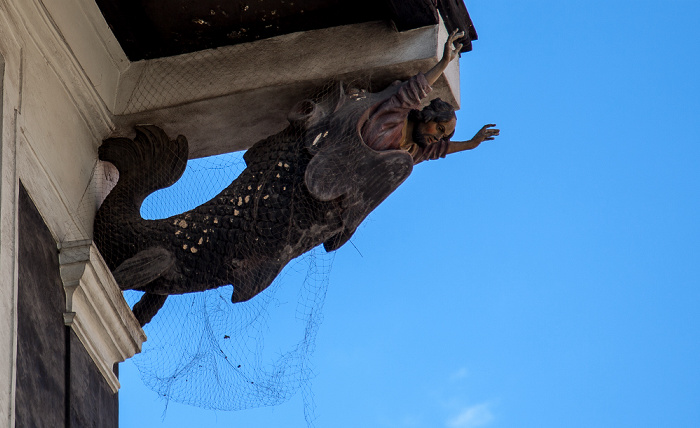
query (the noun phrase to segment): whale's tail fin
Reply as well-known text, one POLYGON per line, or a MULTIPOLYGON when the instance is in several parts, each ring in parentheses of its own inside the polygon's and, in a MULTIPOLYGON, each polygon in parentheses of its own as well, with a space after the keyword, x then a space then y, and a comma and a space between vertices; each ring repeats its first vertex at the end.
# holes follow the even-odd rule
POLYGON ((119 180, 98 210, 95 219, 94 238, 110 268, 114 269, 124 260, 134 255, 132 248, 124 248, 120 251, 110 251, 117 254, 104 254, 104 249, 110 247, 106 243, 114 240, 122 242, 137 242, 139 231, 136 225, 143 221, 140 212, 141 204, 147 196, 157 190, 170 186, 181 177, 186 167, 188 155, 188 143, 185 137, 179 136, 174 140, 170 140, 163 130, 153 125, 135 126, 136 136, 133 140, 129 138, 107 138, 100 147, 98 153, 100 160, 112 163, 119 170, 119 180), (133 233, 132 239, 125 236, 133 233))
POLYGON ((135 127, 136 136, 133 140, 128 138, 107 138, 99 149, 99 159, 114 164, 119 172, 119 180, 111 195, 128 197, 129 202, 133 202, 138 210, 145 197, 157 190, 170 186, 180 178, 185 169, 188 156, 188 144, 185 136, 179 136, 174 140, 170 140, 163 130, 153 125, 141 125, 135 127))

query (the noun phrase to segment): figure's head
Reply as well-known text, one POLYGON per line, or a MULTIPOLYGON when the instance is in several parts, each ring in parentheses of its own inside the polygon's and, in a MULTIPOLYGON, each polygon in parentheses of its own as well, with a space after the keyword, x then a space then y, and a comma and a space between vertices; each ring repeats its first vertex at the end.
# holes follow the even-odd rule
POLYGON ((413 124, 412 140, 421 147, 424 148, 443 139, 448 140, 452 137, 455 131, 456 123, 456 117, 454 107, 450 104, 436 97, 430 104, 421 110, 412 110, 409 114, 408 118, 413 124))

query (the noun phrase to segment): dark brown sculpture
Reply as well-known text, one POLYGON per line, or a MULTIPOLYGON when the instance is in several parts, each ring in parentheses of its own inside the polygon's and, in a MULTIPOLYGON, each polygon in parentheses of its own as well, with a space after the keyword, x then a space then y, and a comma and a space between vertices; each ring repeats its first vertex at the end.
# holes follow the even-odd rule
POLYGON ((492 139, 499 132, 487 124, 471 141, 449 142, 455 126, 454 110, 446 103, 435 101, 423 111, 412 110, 462 47, 451 45, 461 34, 453 33, 446 44, 444 57, 433 69, 401 85, 393 85, 378 94, 346 89, 339 84, 321 98, 299 102, 289 116, 290 125, 283 131, 255 144, 243 156, 248 167, 224 190, 208 202, 190 211, 160 220, 145 220, 140 215, 140 207, 146 196, 177 181, 184 171, 188 155, 187 140, 181 136, 172 141, 156 126, 136 126, 136 139, 114 138, 106 140, 99 150, 100 159, 114 164, 120 172, 119 181, 96 214, 94 239, 121 288, 146 291, 133 310, 142 325, 150 321, 169 295, 207 290, 229 284, 233 285, 232 303, 246 301, 267 288, 289 261, 322 243, 327 251, 335 250, 347 242, 363 219, 406 179, 417 162, 476 147, 483 141, 492 139))

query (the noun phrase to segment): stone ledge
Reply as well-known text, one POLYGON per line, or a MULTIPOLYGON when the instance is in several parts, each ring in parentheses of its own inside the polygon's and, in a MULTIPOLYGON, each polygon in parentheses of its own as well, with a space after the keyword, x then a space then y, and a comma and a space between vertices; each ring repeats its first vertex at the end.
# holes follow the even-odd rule
MULTIPOLYGON (((399 33, 383 22, 371 22, 291 34, 249 43, 159 59, 135 62, 121 76, 114 114, 115 130, 113 134, 123 136, 133 135, 133 125, 155 122, 173 138, 179 134, 187 136, 190 159, 246 149, 258 141, 284 129, 288 125, 287 114, 296 103, 333 81, 361 82, 364 86, 381 90, 395 80, 405 80, 419 72, 426 72, 439 61, 448 34, 441 20, 439 24, 399 33)), ((459 61, 453 61, 434 86, 430 98, 439 97, 459 108, 459 61)))
POLYGON ((90 239, 60 243, 59 254, 60 271, 66 293, 66 311, 64 315, 65 324, 71 327, 85 347, 112 390, 115 394, 120 386, 119 381, 113 370, 114 364, 125 360, 140 352, 142 343, 146 340, 146 336, 123 297, 121 291, 94 244, 90 239))

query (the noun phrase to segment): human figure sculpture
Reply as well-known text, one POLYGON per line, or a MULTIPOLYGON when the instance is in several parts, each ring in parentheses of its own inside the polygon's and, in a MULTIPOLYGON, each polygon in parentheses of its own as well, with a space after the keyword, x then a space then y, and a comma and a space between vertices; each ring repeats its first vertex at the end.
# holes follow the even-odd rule
POLYGON ((320 244, 329 252, 337 249, 348 241, 364 218, 409 176, 415 163, 475 147, 499 134, 492 124, 483 127, 471 141, 449 142, 455 126, 454 108, 437 99, 420 112, 417 107, 450 61, 458 55, 462 45, 452 45, 462 34, 453 31, 446 44, 444 56, 436 66, 400 85, 393 85, 378 94, 345 89, 340 83, 320 98, 300 101, 290 112, 286 129, 253 145, 244 155, 247 167, 230 185, 209 201, 189 211, 159 220, 145 220, 140 215, 140 207, 146 196, 177 181, 184 171, 188 155, 187 140, 182 135, 171 141, 157 126, 138 126, 135 138, 109 138, 99 149, 99 158, 114 164, 119 171, 119 181, 95 215, 94 240, 120 287, 146 292, 133 310, 141 325, 150 321, 169 295, 205 290, 233 284, 232 302, 245 302, 267 288, 288 262, 320 244))
POLYGON ((402 149, 408 151, 416 163, 426 160, 442 158, 448 154, 476 148, 482 141, 491 140, 499 134, 499 130, 494 128, 495 124, 484 125, 471 140, 460 142, 450 141, 456 126, 456 118, 454 107, 438 98, 434 99, 427 107, 419 110, 422 100, 432 91, 432 86, 443 73, 451 61, 457 58, 463 46, 454 42, 465 35, 456 29, 450 35, 445 45, 442 58, 433 68, 424 74, 420 73, 400 85, 397 92, 383 102, 371 107, 368 120, 362 125, 362 137, 367 145, 376 150, 402 149))

